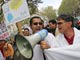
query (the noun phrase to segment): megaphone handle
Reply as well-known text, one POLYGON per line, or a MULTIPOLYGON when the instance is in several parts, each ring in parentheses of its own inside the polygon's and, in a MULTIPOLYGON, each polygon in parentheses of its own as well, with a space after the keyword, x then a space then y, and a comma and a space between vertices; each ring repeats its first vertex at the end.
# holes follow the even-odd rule
POLYGON ((45 53, 44 54, 44 49, 42 49, 43 56, 44 60, 46 60, 45 53))

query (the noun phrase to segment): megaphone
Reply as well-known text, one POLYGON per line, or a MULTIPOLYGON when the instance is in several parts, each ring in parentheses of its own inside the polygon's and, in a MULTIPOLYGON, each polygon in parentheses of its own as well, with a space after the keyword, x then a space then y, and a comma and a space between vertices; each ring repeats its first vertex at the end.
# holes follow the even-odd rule
POLYGON ((16 44, 18 49, 22 56, 29 60, 31 60, 33 56, 33 49, 36 44, 40 41, 44 39, 48 34, 48 31, 45 29, 42 30, 30 36, 27 36, 27 37, 17 34, 15 37, 16 44))

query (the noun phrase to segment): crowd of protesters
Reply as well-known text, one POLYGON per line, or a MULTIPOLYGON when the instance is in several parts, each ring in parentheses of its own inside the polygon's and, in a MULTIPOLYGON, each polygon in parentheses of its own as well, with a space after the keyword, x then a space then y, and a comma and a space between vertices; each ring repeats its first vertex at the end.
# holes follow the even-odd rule
MULTIPOLYGON (((37 45, 33 48, 34 54, 34 55, 32 59, 33 60, 40 60, 38 59, 43 60, 47 59, 46 58, 43 53, 45 49, 54 48, 56 45, 57 47, 61 46, 74 45, 72 44, 80 43, 80 39, 79 41, 80 36, 80 34, 79 36, 80 31, 74 27, 74 17, 73 17, 70 15, 64 14, 62 14, 58 16, 57 19, 55 19, 49 20, 48 24, 44 27, 44 20, 39 16, 35 16, 31 17, 29 23, 30 23, 30 27, 32 31, 32 34, 34 34, 39 31, 43 29, 46 29, 48 32, 48 34, 45 39, 44 37, 44 40, 43 40, 36 44, 37 45), (55 39, 58 43, 57 45, 54 43, 55 39), (59 31, 59 34, 56 34, 56 29, 58 33, 59 31), (66 41, 65 45, 64 42, 65 41, 66 41), (78 38, 77 36, 78 34, 78 38), (62 41, 63 39, 64 41, 62 41)), ((14 45, 13 45, 9 43, 7 43, 5 39, 1 40, 0 41, 0 59, 5 60, 18 60, 16 59, 20 60, 21 55, 18 49, 17 52, 15 52, 16 50, 14 49, 14 45), (18 52, 20 55, 20 56, 17 57, 17 55, 14 55, 18 52)), ((30 30, 27 28, 23 28, 22 30, 23 36, 30 36, 31 34, 30 35, 30 30)), ((17 49, 16 42, 12 42, 15 44, 16 48, 17 49)), ((80 24, 79 20, 77 23, 80 24)), ((22 59, 25 60, 26 60, 26 58, 22 59)), ((34 40, 35 42, 35 39, 34 40)))

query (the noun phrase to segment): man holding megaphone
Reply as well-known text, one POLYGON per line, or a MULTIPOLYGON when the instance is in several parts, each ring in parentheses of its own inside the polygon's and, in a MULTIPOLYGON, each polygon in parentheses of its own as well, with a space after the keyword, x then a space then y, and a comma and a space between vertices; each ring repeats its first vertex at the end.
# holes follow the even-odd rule
POLYGON ((37 16, 33 16, 30 20, 30 26, 32 30, 33 34, 29 36, 23 36, 18 34, 15 36, 16 44, 17 47, 19 51, 16 52, 15 55, 16 53, 16 57, 17 56, 17 52, 19 53, 18 56, 19 57, 20 55, 21 60, 45 60, 45 56, 44 51, 43 49, 47 49, 54 46, 53 43, 54 45, 55 36, 54 38, 53 34, 49 33, 48 32, 46 29, 42 29, 44 28, 44 23, 42 19, 40 18, 42 17, 37 16), (44 46, 40 45, 43 44, 44 44, 44 46))
MULTIPOLYGON (((53 44, 54 44, 55 37, 50 33, 48 33, 48 34, 43 40, 39 42, 40 43, 36 45, 33 49, 34 54, 32 60, 45 60, 44 54, 42 53, 44 53, 43 49, 47 49, 54 46, 53 44), (44 46, 39 45, 41 44, 44 44, 44 46), (42 48, 42 49, 41 50, 41 48, 42 48)), ((33 34, 43 29, 44 27, 44 22, 40 16, 33 16, 30 20, 30 26, 32 30, 33 34)), ((36 35, 36 37, 37 37, 37 36, 36 35)), ((34 39, 34 41, 35 41, 35 40, 34 39)))

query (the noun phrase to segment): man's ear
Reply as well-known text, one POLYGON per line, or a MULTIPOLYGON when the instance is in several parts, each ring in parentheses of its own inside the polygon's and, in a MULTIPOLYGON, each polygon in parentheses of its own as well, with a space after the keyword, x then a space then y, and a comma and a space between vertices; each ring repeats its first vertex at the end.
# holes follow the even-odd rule
POLYGON ((72 27, 72 22, 67 22, 69 26, 70 24, 72 27))

